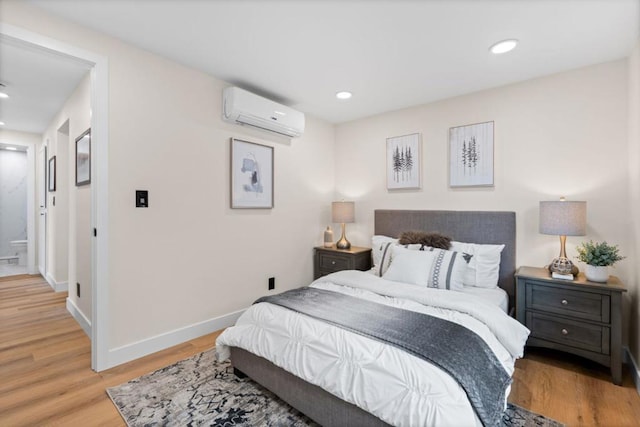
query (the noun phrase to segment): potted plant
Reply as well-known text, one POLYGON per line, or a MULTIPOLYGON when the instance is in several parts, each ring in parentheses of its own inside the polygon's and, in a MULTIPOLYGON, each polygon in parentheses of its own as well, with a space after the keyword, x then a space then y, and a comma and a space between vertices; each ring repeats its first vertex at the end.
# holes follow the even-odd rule
POLYGON ((609 245, 606 241, 598 243, 591 241, 584 242, 576 248, 578 253, 578 259, 587 264, 585 271, 585 276, 589 281, 600 282, 607 282, 609 276, 608 267, 613 265, 617 262, 622 260, 626 257, 619 255, 619 250, 617 245, 609 245))

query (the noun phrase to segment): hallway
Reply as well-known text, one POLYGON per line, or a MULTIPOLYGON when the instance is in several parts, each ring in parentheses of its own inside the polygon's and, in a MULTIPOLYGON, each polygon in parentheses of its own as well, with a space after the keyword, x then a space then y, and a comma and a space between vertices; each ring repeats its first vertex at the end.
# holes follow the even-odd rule
POLYGON ((77 426, 125 426, 124 422, 105 392, 105 388, 119 384, 213 347, 217 333, 208 335, 97 374, 90 369, 91 341, 65 308, 67 292, 54 292, 41 276, 21 276, 0 278, 0 426, 60 425, 77 426))

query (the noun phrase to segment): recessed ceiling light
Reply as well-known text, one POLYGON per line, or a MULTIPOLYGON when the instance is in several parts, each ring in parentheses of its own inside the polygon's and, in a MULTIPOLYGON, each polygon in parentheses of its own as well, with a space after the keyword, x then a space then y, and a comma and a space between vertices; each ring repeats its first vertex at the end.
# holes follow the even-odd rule
POLYGON ((0 92, 0 98, 9 98, 9 95, 4 92, 0 92))
POLYGON ((1 121, 0 122, 0 126, 5 126, 5 122, 1 121))
POLYGON ((509 39, 500 41, 491 46, 489 49, 492 53, 496 54, 500 54, 508 52, 514 49, 518 45, 518 40, 514 39, 509 39))
POLYGON ((352 97, 352 93, 348 91, 341 91, 336 93, 336 98, 343 100, 344 100, 348 99, 352 97))
POLYGON ((14 147, 5 147, 6 150, 14 151, 18 150, 14 147))

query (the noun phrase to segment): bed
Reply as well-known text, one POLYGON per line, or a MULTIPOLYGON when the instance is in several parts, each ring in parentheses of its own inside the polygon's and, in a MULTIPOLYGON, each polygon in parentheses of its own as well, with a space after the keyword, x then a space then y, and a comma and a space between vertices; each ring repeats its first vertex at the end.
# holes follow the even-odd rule
MULTIPOLYGON (((234 368, 240 373, 248 376, 321 425, 330 426, 436 425, 481 425, 486 423, 470 405, 470 400, 454 379, 441 369, 400 350, 352 332, 342 330, 272 304, 256 304, 242 316, 237 325, 225 331, 217 340, 219 358, 230 357, 234 368), (285 324, 294 324, 289 331, 275 330, 285 324), (386 396, 394 396, 395 401, 387 401, 386 396), (290 358, 292 362, 283 362, 283 358, 290 358), (265 308, 258 312, 256 305, 265 308)), ((353 271, 336 273, 317 280, 310 286, 324 291, 338 291, 356 297, 413 311, 443 314, 472 329, 486 341, 508 375, 512 374, 516 357, 521 357, 528 331, 503 311, 513 308, 515 261, 515 212, 376 210, 374 234, 394 237, 407 230, 419 230, 439 232, 461 242, 503 245, 497 283, 508 302, 502 309, 487 307, 488 303, 477 299, 471 314, 464 312, 471 297, 457 292, 432 290, 429 297, 437 292, 444 305, 426 308, 412 300, 404 300, 405 294, 414 291, 415 285, 396 285, 392 294, 382 296, 376 293, 390 283, 383 278, 353 271), (453 310, 459 304, 466 304, 461 312, 453 310)))

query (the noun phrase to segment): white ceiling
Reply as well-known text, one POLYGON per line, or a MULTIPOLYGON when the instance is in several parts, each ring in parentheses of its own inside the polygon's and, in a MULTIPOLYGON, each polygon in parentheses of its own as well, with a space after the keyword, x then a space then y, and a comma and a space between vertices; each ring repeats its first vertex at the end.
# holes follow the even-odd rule
POLYGON ((0 82, 6 85, 4 91, 10 95, 10 99, 0 99, 0 120, 5 123, 4 129, 42 134, 46 127, 50 123, 81 80, 88 72, 89 66, 74 59, 39 49, 29 48, 3 36, 0 40, 0 82))
POLYGON ((639 40, 640 0, 398 0, 394 1, 372 0, 232 0, 216 1, 194 0, 117 0, 29 0, 34 4, 54 14, 118 38, 326 120, 337 123, 598 63, 626 57, 639 40), (498 56, 489 53, 488 46, 505 38, 519 38, 520 44, 513 52, 498 56), (338 101, 334 95, 342 89, 354 92, 352 100, 338 101))

